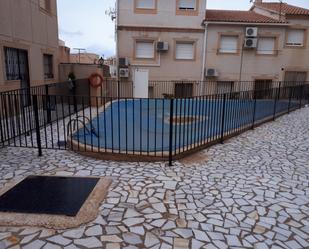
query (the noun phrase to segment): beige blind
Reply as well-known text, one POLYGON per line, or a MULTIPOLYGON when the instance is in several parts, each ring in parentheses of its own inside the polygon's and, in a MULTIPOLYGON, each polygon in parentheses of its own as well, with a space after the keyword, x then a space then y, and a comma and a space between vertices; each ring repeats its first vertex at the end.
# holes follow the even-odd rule
POLYGON ((265 37, 263 38, 259 38, 258 42, 258 46, 257 50, 258 54, 270 54, 270 55, 275 53, 275 38, 273 37, 265 37))
POLYGON ((238 37, 239 36, 223 36, 225 35, 221 36, 219 52, 224 53, 237 53, 238 37))
POLYGON ((176 55, 176 59, 181 59, 190 60, 194 59, 194 43, 192 42, 177 42, 176 45, 176 52, 175 50, 176 55))
POLYGON ((155 9, 155 0, 137 0, 136 5, 137 8, 150 9, 155 9))
POLYGON ((154 42, 152 41, 137 41, 136 44, 136 50, 135 52, 136 58, 146 58, 144 59, 154 58, 154 42))
POLYGON ((178 8, 181 9, 192 9, 192 10, 196 9, 196 0, 179 0, 178 3, 178 8))
POLYGON ((298 30, 294 29, 296 30, 289 30, 287 33, 287 40, 286 44, 288 45, 297 46, 303 46, 304 41, 304 37, 305 31, 303 30, 298 30))

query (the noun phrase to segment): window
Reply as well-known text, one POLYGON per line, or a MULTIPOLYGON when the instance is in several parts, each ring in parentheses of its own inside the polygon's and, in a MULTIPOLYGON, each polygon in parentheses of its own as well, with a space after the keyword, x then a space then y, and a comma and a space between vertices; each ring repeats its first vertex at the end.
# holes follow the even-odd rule
POLYGON ((286 45, 289 46, 302 46, 304 45, 305 31, 306 30, 296 29, 290 29, 292 30, 288 30, 287 33, 286 45))
POLYGON ((155 1, 157 0, 135 0, 136 5, 135 5, 137 9, 155 9, 156 7, 156 3, 155 1))
POLYGON ((218 81, 217 84, 217 93, 219 94, 232 93, 234 89, 234 82, 232 81, 218 81))
POLYGON ((51 12, 51 1, 49 0, 39 0, 39 6, 43 9, 49 12, 51 12))
POLYGON ((54 78, 53 71, 53 55, 46 54, 45 53, 43 57, 44 59, 44 79, 50 79, 54 78))
POLYGON ((176 42, 175 57, 175 59, 180 60, 194 60, 195 56, 195 46, 194 42, 176 42))
POLYGON ((238 36, 234 36, 222 35, 221 34, 219 52, 222 53, 229 53, 234 54, 238 52, 238 36))
POLYGON ((19 80, 20 76, 19 62, 18 53, 18 49, 12 48, 4 48, 5 59, 6 75, 6 79, 9 80, 19 80))
POLYGON ((196 7, 196 0, 178 0, 178 6, 177 6, 179 10, 194 10, 198 9, 196 7))
POLYGON ((140 59, 153 59, 154 57, 154 41, 136 41, 135 52, 135 58, 140 59))
POLYGON ((286 71, 285 73, 285 77, 284 79, 287 84, 291 82, 293 83, 297 83, 301 82, 301 83, 305 82, 307 77, 307 73, 306 72, 290 71, 286 71))
POLYGON ((260 39, 259 37, 258 43, 257 54, 268 55, 274 55, 276 53, 275 48, 276 38, 274 37, 261 37, 260 39))

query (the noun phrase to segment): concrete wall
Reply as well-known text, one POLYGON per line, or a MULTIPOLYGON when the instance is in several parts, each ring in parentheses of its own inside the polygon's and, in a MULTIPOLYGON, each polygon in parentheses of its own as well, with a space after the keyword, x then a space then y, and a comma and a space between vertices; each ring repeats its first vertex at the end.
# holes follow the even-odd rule
POLYGON ((50 13, 39 7, 39 0, 1 0, 0 5, 0 87, 0 91, 15 89, 20 87, 20 81, 6 81, 4 54, 4 47, 20 48, 28 51, 28 55, 30 76, 30 82, 31 86, 40 84, 58 82, 58 69, 57 65, 58 61, 58 35, 57 12, 56 0, 51 0, 51 9, 50 13), (44 80, 43 61, 43 54, 45 53, 52 54, 54 62, 54 79, 44 80))
POLYGON ((70 63, 70 48, 65 46, 59 46, 58 53, 58 63, 70 63))
POLYGON ((68 77, 69 73, 73 72, 75 75, 77 80, 78 79, 88 79, 92 73, 98 73, 102 75, 103 77, 104 73, 103 70, 100 66, 92 64, 93 65, 87 64, 78 64, 71 63, 67 64, 60 64, 59 67, 60 82, 67 81, 68 79, 68 77))

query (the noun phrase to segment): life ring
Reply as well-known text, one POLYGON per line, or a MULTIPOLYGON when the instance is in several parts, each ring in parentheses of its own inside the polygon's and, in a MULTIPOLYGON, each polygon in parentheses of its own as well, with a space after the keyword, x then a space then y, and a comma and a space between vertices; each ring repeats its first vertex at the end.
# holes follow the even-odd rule
POLYGON ((89 82, 92 87, 97 88, 102 85, 103 81, 103 78, 101 74, 97 73, 93 73, 89 78, 89 82))

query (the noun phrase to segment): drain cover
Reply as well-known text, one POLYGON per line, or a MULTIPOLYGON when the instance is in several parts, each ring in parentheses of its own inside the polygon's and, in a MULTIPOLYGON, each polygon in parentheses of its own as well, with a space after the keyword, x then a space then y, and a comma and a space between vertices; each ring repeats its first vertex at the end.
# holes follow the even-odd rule
POLYGON ((29 176, 21 182, 5 193, 0 198, 0 212, 24 213, 39 214, 61 215, 70 216, 76 216, 82 206, 100 179, 96 178, 68 177, 31 176, 29 176))

